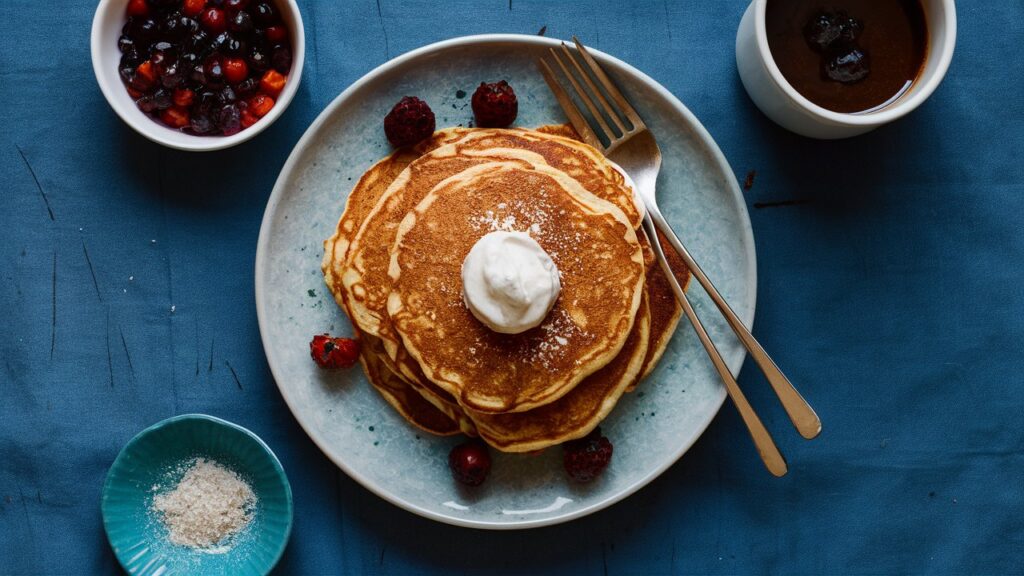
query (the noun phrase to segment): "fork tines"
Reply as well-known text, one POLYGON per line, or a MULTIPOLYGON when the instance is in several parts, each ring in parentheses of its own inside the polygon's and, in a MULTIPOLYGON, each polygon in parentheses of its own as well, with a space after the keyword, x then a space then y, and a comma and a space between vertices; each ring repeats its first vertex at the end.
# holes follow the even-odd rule
POLYGON ((640 117, 581 42, 573 35, 576 48, 575 54, 564 42, 558 49, 550 48, 550 56, 571 86, 574 92, 584 104, 602 134, 596 131, 557 77, 554 70, 544 58, 537 60, 543 77, 573 125, 587 143, 607 154, 631 136, 646 129, 640 117), (586 85, 586 90, 580 81, 586 85))

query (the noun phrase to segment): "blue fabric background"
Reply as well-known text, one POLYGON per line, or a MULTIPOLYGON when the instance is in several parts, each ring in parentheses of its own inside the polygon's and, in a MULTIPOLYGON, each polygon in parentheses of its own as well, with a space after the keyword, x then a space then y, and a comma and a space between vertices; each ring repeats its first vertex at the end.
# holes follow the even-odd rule
POLYGON ((94 1, 0 1, 0 319, 0 574, 118 573, 101 525, 99 495, 105 472, 122 445, 140 429, 175 413, 208 412, 252 428, 277 451, 295 488, 295 530, 278 573, 416 574, 937 573, 1022 573, 1024 544, 1024 228, 1024 97, 1024 8, 1019 0, 962 0, 957 52, 945 83, 923 107, 898 123, 850 141, 817 142, 790 135, 761 116, 745 95, 734 68, 734 35, 746 0, 654 2, 503 0, 402 0, 302 1, 309 50, 302 87, 285 116, 256 140, 228 151, 195 155, 165 149, 134 134, 110 111, 94 80, 87 46, 94 1), (524 532, 486 533, 434 524, 391 506, 351 481, 322 456, 288 412, 271 378, 260 344, 253 300, 253 261, 261 214, 277 173, 307 124, 346 86, 390 57, 439 39, 484 32, 536 33, 543 26, 555 38, 574 35, 643 69, 683 99, 716 138, 741 182, 750 169, 758 172, 747 198, 757 242, 760 279, 755 333, 817 408, 825 429, 816 442, 798 438, 756 368, 745 366, 740 381, 792 464, 789 476, 775 480, 764 471, 733 408, 727 405, 693 449, 653 484, 615 507, 568 525, 524 532))

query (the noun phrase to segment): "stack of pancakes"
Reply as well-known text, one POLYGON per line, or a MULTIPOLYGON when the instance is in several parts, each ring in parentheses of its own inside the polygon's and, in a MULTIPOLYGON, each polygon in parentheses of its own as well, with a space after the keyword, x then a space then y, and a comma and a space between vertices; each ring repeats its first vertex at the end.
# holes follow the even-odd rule
MULTIPOLYGON (((446 128, 416 147, 399 150, 370 168, 352 190, 334 235, 326 241, 322 267, 328 287, 352 321, 363 342, 361 362, 374 388, 411 423, 430 433, 478 435, 495 448, 511 452, 534 451, 588 434, 612 409, 624 392, 632 390, 660 359, 680 317, 680 308, 641 228, 642 212, 622 174, 596 150, 581 142, 569 126, 548 126, 535 130, 446 128), (480 237, 497 230, 526 232, 546 250, 561 274, 562 291, 542 325, 517 335, 494 333, 471 314, 462 299, 461 266, 466 255, 480 237)), ((684 287, 687 279, 682 261, 671 261, 684 287)))

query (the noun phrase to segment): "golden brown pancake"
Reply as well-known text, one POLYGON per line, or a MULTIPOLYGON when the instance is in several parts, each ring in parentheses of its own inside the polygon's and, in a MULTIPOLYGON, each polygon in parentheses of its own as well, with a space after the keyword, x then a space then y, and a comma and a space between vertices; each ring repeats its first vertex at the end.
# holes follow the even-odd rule
POLYGON ((399 342, 386 312, 386 300, 390 285, 386 273, 390 247, 399 222, 438 182, 469 167, 496 159, 521 159, 531 162, 548 162, 563 166, 570 177, 589 182, 605 195, 617 197, 619 203, 635 210, 631 195, 621 175, 605 162, 601 162, 599 153, 582 143, 557 136, 546 135, 526 130, 479 129, 465 131, 462 138, 451 144, 435 149, 412 163, 392 183, 358 229, 342 261, 338 260, 339 249, 331 256, 333 265, 329 267, 335 273, 330 282, 337 285, 340 277, 340 287, 354 323, 364 331, 381 338, 389 355, 395 358, 399 342), (491 148, 490 144, 513 143, 523 148, 491 148))
MULTIPOLYGON (((649 298, 651 313, 650 343, 641 370, 641 377, 629 386, 627 391, 633 391, 642 379, 652 371, 662 356, 678 324, 682 311, 681 305, 676 299, 668 280, 657 261, 646 234, 642 234, 641 242, 644 247, 646 278, 645 290, 649 298)), ((681 287, 687 290, 689 278, 688 268, 671 246, 659 233, 658 236, 667 259, 681 287)))
POLYGON ((408 352, 419 362, 424 374, 468 409, 487 413, 520 412, 553 402, 573 388, 580 380, 607 364, 621 349, 630 332, 640 303, 644 279, 642 251, 632 226, 617 207, 591 194, 573 179, 543 163, 527 166, 520 162, 501 161, 476 166, 440 182, 402 221, 396 236, 389 272, 392 286, 387 311, 408 352), (481 236, 498 229, 526 231, 545 249, 561 273, 563 290, 541 326, 516 335, 497 334, 478 321, 463 304, 461 294, 461 265, 467 253, 481 236))
POLYGON ((465 154, 473 155, 479 151, 489 156, 494 156, 493 149, 512 149, 533 152, 543 157, 545 163, 575 179, 585 188, 593 194, 612 203, 621 209, 634 228, 639 228, 642 221, 642 212, 638 207, 621 173, 611 166, 601 153, 585 143, 558 135, 527 130, 470 131, 459 142, 465 154))
POLYGON ((438 130, 432 137, 412 147, 400 149, 379 161, 364 173, 350 193, 334 234, 324 242, 325 251, 321 266, 326 283, 340 306, 347 311, 347 306, 344 299, 345 291, 341 289, 340 282, 347 251, 351 241, 360 226, 375 206, 388 187, 411 162, 428 152, 449 142, 459 139, 467 133, 469 129, 457 128, 438 130))
POLYGON ((461 432, 460 425, 439 410, 401 380, 383 364, 382 357, 386 357, 378 340, 371 336, 363 335, 362 340, 364 348, 360 360, 371 384, 392 407, 408 421, 424 431, 438 435, 453 435, 461 432))
MULTIPOLYGON (((651 304, 642 306, 622 352, 604 368, 583 380, 575 390, 551 405, 580 407, 549 425, 546 434, 540 425, 544 408, 508 415, 472 414, 476 419, 491 423, 490 442, 500 449, 510 451, 529 451, 584 435, 605 416, 619 397, 608 384, 613 367, 625 365, 627 356, 637 357, 635 338, 645 312, 649 315, 649 339, 639 375, 622 379, 632 391, 640 379, 652 370, 661 356, 678 321, 681 310, 641 231, 646 269, 645 293, 651 304), (614 397, 598 403, 595 382, 599 375, 614 397), (608 405, 599 416, 587 419, 585 414, 595 414, 593 407, 608 405), (589 424, 578 427, 576 434, 565 434, 574 422, 589 424), (562 440, 550 441, 562 434, 562 440)), ((385 398, 411 422, 429 432, 448 434, 452 423, 471 436, 477 434, 473 423, 451 395, 425 377, 419 365, 400 344, 386 354, 379 339, 364 352, 372 355, 373 371, 364 363, 369 379, 385 398), (448 423, 439 426, 437 415, 448 419, 448 423), (378 374, 385 374, 386 386, 379 385, 381 378, 378 374), (415 400, 418 394, 430 404, 415 400)), ((346 310, 340 278, 351 239, 392 183, 410 163, 425 154, 474 132, 481 133, 490 131, 455 128, 439 131, 429 140, 414 147, 398 150, 369 169, 351 191, 335 234, 325 242, 324 270, 325 280, 339 304, 346 310)), ((541 154, 545 161, 575 175, 580 180, 601 184, 601 175, 589 174, 579 166, 586 164, 586 156, 580 163, 566 162, 547 144, 536 145, 537 133, 551 134, 578 141, 579 137, 570 125, 539 126, 535 131, 498 131, 523 134, 512 138, 482 134, 470 139, 477 148, 487 145, 523 146, 541 154)), ((688 274, 681 260, 662 238, 662 244, 685 290, 688 274)), ((611 179, 615 184, 622 185, 621 177, 616 170, 611 179)))
POLYGON ((650 323, 650 312, 646 295, 642 299, 635 323, 620 353, 609 363, 583 380, 567 394, 555 402, 525 412, 501 414, 468 413, 482 438, 497 449, 508 452, 527 452, 541 449, 586 435, 608 415, 628 386, 640 379, 640 370, 647 352, 650 323))

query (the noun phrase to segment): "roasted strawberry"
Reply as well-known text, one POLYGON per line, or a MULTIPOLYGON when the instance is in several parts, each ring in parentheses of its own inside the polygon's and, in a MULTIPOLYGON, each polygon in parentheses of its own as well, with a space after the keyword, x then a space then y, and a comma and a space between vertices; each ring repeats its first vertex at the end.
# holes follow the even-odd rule
POLYGON ((331 369, 352 367, 358 360, 360 347, 358 341, 349 338, 333 337, 326 334, 314 336, 309 345, 312 358, 321 368, 331 369))

